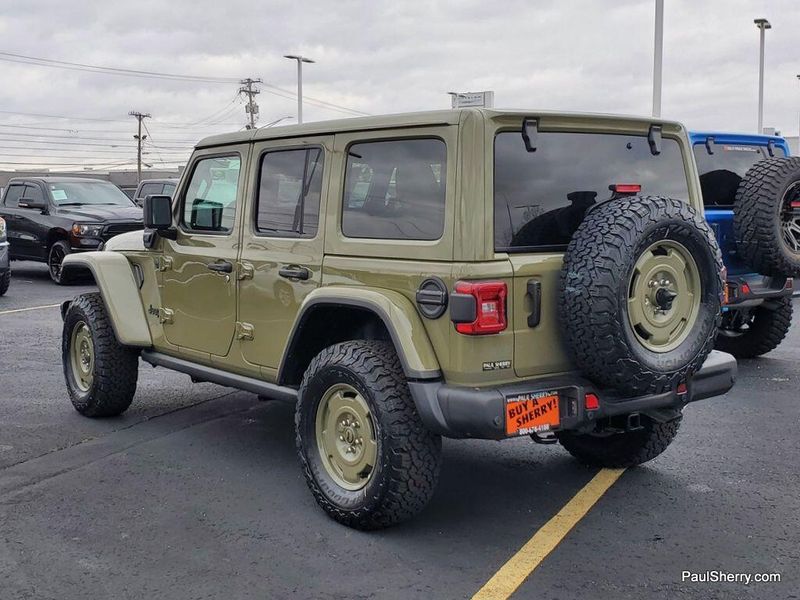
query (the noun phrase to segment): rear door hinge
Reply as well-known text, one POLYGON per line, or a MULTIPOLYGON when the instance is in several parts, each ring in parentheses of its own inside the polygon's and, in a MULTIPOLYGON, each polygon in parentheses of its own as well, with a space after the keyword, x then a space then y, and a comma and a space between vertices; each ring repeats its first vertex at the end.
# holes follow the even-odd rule
POLYGON ((174 312, 172 309, 164 308, 163 307, 158 309, 159 316, 158 316, 160 324, 169 324, 173 323, 174 312))
POLYGON ((173 263, 173 259, 168 256, 163 256, 154 258, 156 269, 161 272, 162 272, 172 268, 173 263))
POLYGON ((239 264, 237 275, 237 280, 253 279, 255 270, 254 266, 250 263, 243 262, 239 264))
POLYGON ((252 324, 236 321, 236 338, 240 340, 245 340, 250 341, 254 339, 254 327, 252 324))

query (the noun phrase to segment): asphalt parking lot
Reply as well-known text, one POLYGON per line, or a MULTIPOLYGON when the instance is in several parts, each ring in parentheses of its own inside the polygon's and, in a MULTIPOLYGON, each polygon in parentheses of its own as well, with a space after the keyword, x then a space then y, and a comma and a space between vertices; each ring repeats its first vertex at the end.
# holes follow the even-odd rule
MULTIPOLYGON (((192 385, 184 375, 141 365, 138 393, 130 410, 119 419, 91 420, 78 416, 67 399, 61 372, 59 302, 91 287, 51 285, 44 266, 15 262, 11 289, 0 301, 0 598, 113 598, 470 598, 598 473, 579 465, 557 446, 540 446, 526 439, 503 442, 445 440, 443 472, 435 498, 422 515, 408 524, 377 533, 361 533, 338 525, 323 514, 306 488, 294 452, 292 406, 209 384, 192 385)), ((626 471, 515 591, 514 598, 665 598, 800 598, 800 470, 798 371, 800 367, 800 328, 796 324, 787 342, 763 359, 741 362, 738 386, 726 396, 688 406, 679 438, 661 457, 642 467, 626 471), (780 583, 703 583, 683 581, 682 572, 779 573, 780 583)))

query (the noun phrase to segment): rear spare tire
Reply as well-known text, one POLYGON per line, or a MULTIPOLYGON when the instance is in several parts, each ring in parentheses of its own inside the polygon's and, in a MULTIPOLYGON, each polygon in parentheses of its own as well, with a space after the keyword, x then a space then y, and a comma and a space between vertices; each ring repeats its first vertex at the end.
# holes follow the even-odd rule
POLYGON ((773 158, 760 161, 748 170, 737 191, 734 206, 734 231, 737 251, 749 266, 763 275, 800 277, 800 157, 788 158, 773 158))
POLYGON ((661 197, 627 197, 602 203, 589 212, 571 240, 565 255, 561 276, 560 320, 570 354, 577 367, 600 386, 614 388, 628 395, 659 393, 673 389, 700 368, 713 347, 720 316, 720 304, 723 287, 721 254, 715 239, 704 219, 687 202, 661 197))

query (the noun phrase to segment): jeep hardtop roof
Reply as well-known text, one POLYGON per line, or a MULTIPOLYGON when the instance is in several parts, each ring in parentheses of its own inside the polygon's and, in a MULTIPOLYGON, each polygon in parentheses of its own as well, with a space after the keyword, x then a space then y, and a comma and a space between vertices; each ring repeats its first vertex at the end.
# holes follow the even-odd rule
POLYGON ((790 154, 787 141, 781 136, 730 132, 708 131, 689 131, 690 139, 692 144, 704 143, 709 138, 713 138, 715 143, 726 144, 730 144, 767 146, 771 141, 777 146, 782 148, 787 156, 790 154))
POLYGON ((353 131, 399 128, 407 128, 430 125, 456 125, 466 113, 482 114, 488 119, 506 116, 543 116, 598 119, 606 119, 613 122, 655 123, 675 126, 682 129, 683 125, 677 122, 649 117, 594 113, 547 111, 527 109, 503 109, 463 108, 457 109, 391 114, 320 121, 297 125, 279 126, 210 136, 200 140, 196 146, 200 148, 262 140, 286 138, 304 135, 320 135, 353 131))

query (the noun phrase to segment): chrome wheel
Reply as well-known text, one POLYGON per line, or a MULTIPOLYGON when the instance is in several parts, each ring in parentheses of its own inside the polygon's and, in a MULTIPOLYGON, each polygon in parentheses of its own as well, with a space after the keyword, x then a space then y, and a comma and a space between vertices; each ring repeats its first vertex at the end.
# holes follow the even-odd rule
POLYGON ((800 254, 800 182, 796 182, 787 189, 783 196, 781 215, 781 227, 783 240, 789 250, 796 254, 800 254))
POLYGON ((635 265, 629 282, 627 306, 629 323, 638 341, 649 351, 661 353, 668 352, 679 346, 688 336, 697 319, 701 297, 701 280, 698 266, 688 249, 681 244, 671 240, 663 240, 653 244, 642 253, 635 265))
POLYGON ((93 373, 94 369, 94 347, 90 329, 84 321, 79 321, 74 326, 71 334, 70 343, 70 364, 73 378, 77 387, 84 392, 88 392, 92 385, 94 377, 93 373))
POLYGON ((377 462, 378 451, 375 430, 370 409, 365 399, 355 388, 346 384, 337 384, 330 387, 324 394, 317 409, 315 424, 315 430, 317 445, 325 470, 335 483, 347 490, 353 491, 361 489, 367 485, 377 462))

